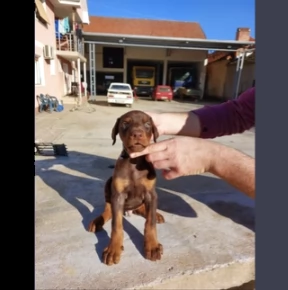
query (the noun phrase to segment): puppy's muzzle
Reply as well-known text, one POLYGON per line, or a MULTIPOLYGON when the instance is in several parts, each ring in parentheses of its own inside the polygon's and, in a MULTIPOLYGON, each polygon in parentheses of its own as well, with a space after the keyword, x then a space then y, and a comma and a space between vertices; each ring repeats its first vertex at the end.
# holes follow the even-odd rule
POLYGON ((130 134, 130 138, 132 138, 138 141, 142 139, 143 139, 144 135, 144 131, 140 129, 135 129, 133 130, 132 130, 130 134))

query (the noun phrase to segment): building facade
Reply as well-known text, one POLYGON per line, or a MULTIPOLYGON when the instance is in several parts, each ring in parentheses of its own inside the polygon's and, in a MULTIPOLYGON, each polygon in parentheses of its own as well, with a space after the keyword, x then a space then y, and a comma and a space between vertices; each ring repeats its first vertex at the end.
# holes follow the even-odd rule
MULTIPOLYGON (((232 52, 222 52, 216 51, 208 56, 208 61, 206 78, 205 93, 206 97, 221 99, 226 100, 234 98, 235 84, 237 60, 240 55, 239 51, 232 52)), ((255 81, 255 51, 246 53, 243 68, 241 71, 241 77, 239 83, 238 91, 238 95, 254 85, 255 81)), ((236 32, 236 37, 234 38, 238 41, 255 41, 255 39, 250 36, 250 28, 238 28, 236 32)), ((255 44, 251 46, 255 49, 255 44)))
POLYGON ((71 83, 77 83, 80 89, 81 75, 81 71, 86 71, 86 59, 84 56, 84 49, 83 40, 81 34, 83 24, 89 24, 89 18, 86 0, 70 0, 66 1, 58 0, 35 0, 35 111, 39 105, 39 99, 37 96, 41 94, 54 96, 60 99, 64 96, 71 93, 72 88, 71 83))
MULTIPOLYGON (((104 93, 107 88, 112 81, 123 82, 129 82, 134 88, 132 72, 134 66, 147 67, 154 67, 156 72, 154 85, 171 85, 173 81, 171 79, 171 71, 177 69, 183 68, 182 72, 189 71, 194 71, 195 86, 202 92, 201 97, 202 97, 204 90, 207 59, 207 50, 169 48, 161 47, 151 47, 143 45, 125 46, 122 45, 96 44, 93 52, 89 47, 89 43, 95 34, 110 35, 116 36, 127 35, 140 37, 148 39, 152 37, 183 38, 184 42, 189 39, 206 39, 206 36, 199 23, 191 22, 164 21, 156 20, 101 17, 91 16, 89 25, 83 27, 85 44, 85 57, 87 60, 87 64, 88 87, 90 88, 90 75, 94 66, 95 70, 96 94, 104 93), (93 66, 91 70, 91 63, 93 66)), ((119 39, 119 42, 123 41, 119 39)))

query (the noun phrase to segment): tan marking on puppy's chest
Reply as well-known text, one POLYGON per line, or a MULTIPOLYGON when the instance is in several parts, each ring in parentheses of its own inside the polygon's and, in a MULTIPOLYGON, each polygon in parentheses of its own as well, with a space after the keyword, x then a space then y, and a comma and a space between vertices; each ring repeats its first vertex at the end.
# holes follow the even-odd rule
POLYGON ((125 178, 120 177, 116 177, 114 178, 113 179, 113 183, 115 190, 119 193, 125 192, 123 191, 129 186, 130 182, 130 180, 125 178))
POLYGON ((140 179, 139 183, 143 185, 146 189, 147 191, 151 191, 155 186, 156 182, 156 178, 151 179, 151 180, 146 177, 144 177, 140 179))

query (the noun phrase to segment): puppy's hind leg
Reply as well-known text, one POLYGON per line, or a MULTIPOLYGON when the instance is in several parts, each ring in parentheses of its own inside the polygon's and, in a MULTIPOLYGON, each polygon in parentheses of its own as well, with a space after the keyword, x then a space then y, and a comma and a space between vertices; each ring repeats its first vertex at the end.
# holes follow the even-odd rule
MULTIPOLYGON (((146 208, 144 203, 143 205, 142 205, 138 208, 137 209, 132 211, 133 214, 141 216, 145 218, 146 220, 147 216, 147 213, 146 208)), ((165 222, 165 219, 164 218, 160 213, 156 212, 156 222, 160 224, 165 222)))
POLYGON ((88 227, 88 231, 94 233, 102 230, 105 223, 111 219, 112 217, 111 202, 110 204, 111 194, 111 189, 112 177, 110 177, 107 181, 105 185, 105 199, 106 201, 104 210, 102 214, 90 222, 88 227))

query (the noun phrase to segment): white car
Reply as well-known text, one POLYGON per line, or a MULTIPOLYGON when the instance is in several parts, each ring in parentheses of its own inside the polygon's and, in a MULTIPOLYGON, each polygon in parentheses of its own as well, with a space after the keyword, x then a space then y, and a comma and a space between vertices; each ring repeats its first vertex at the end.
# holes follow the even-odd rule
POLYGON ((108 89, 107 94, 107 100, 108 106, 112 104, 121 104, 126 105, 130 107, 132 107, 133 102, 134 100, 133 91, 129 83, 111 83, 108 89))

